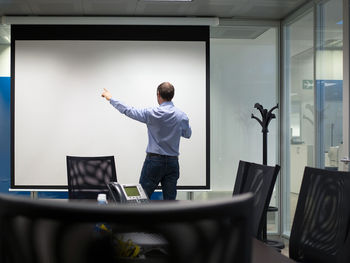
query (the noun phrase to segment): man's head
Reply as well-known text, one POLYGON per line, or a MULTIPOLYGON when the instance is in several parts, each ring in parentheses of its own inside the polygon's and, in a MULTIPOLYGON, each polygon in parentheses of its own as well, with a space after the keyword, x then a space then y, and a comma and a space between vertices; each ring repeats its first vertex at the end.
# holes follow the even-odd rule
POLYGON ((174 96, 174 88, 172 84, 168 82, 163 82, 158 86, 157 91, 158 102, 160 105, 162 101, 171 101, 174 96))

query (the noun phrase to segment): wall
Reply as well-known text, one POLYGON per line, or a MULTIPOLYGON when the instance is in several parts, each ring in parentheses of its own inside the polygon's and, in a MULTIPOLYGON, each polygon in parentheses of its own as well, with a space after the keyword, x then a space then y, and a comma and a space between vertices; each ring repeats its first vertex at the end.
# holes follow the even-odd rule
POLYGON ((0 168, 1 166, 0 175, 0 192, 7 192, 9 188, 10 184, 10 45, 0 45, 0 168))
POLYGON ((10 45, 1 45, 0 43, 0 77, 10 77, 10 45))

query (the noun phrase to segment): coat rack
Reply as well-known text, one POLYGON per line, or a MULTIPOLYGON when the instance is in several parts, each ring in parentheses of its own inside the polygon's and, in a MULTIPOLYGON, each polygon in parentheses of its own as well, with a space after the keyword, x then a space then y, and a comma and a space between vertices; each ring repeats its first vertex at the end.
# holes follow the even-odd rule
MULTIPOLYGON (((260 119, 253 115, 255 114, 251 114, 251 118, 256 119, 260 124, 262 128, 263 138, 263 164, 267 166, 267 139, 268 127, 270 123, 271 120, 276 118, 275 113, 274 115, 273 111, 278 108, 278 104, 272 108, 268 111, 267 109, 264 109, 262 105, 258 103, 255 103, 254 108, 258 109, 261 114, 261 119, 260 119)), ((265 222, 262 235, 263 235, 263 241, 269 245, 278 248, 276 249, 281 249, 285 248, 283 242, 276 241, 267 239, 267 215, 265 215, 265 222)), ((277 207, 270 207, 269 205, 268 211, 274 212, 278 211, 277 207)))
POLYGON ((254 108, 258 109, 260 111, 261 115, 262 118, 260 119, 255 116, 253 115, 255 114, 251 114, 251 118, 255 119, 259 122, 262 127, 263 139, 263 164, 266 165, 267 165, 267 139, 268 127, 270 123, 271 120, 276 118, 275 114, 271 112, 278 108, 278 104, 272 108, 268 111, 267 109, 264 109, 262 105, 258 103, 255 103, 254 108))

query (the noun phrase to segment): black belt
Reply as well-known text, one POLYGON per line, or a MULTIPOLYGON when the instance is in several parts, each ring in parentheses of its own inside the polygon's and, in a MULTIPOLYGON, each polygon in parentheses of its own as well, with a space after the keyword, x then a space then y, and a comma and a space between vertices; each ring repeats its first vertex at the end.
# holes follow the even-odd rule
POLYGON ((177 160, 178 156, 174 156, 164 155, 153 153, 147 153, 147 157, 155 157, 170 158, 176 158, 177 160))

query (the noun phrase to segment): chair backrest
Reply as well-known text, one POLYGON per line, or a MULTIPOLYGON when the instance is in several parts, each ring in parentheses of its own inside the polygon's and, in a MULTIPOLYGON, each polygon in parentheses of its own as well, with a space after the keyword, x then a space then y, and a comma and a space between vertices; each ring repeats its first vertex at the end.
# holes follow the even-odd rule
POLYGON ((66 156, 67 168, 67 173, 68 187, 69 199, 96 199, 99 193, 103 193, 107 194, 108 192, 107 184, 112 181, 117 181, 115 163, 114 156, 88 157, 66 156))
POLYGON ((254 217, 253 230, 253 236, 259 239, 262 239, 262 233, 265 222, 265 218, 270 201, 273 190, 280 167, 279 165, 273 166, 268 166, 240 160, 233 192, 233 195, 245 193, 249 192, 253 193, 255 197, 254 206, 254 215, 251 216, 254 217))
POLYGON ((322 263, 331 263, 350 262, 350 254, 349 250, 350 246, 349 228, 350 218, 350 172, 334 171, 305 167, 303 178, 297 204, 290 236, 289 249, 289 254, 291 258, 299 262, 322 263))
POLYGON ((253 194, 245 194, 228 200, 197 202, 182 201, 174 202, 155 202, 140 206, 120 205, 106 205, 102 206, 92 202, 72 201, 68 202, 53 200, 34 200, 16 196, 0 195, 0 262, 5 263, 32 263, 48 262, 52 263, 127 262, 130 258, 120 256, 122 251, 134 244, 127 240, 123 242, 121 234, 130 232, 160 234, 166 241, 167 246, 162 248, 164 253, 156 255, 148 254, 148 259, 154 259, 159 260, 151 262, 192 263, 223 263, 232 262, 249 263, 251 258, 251 215, 253 207, 253 194), (108 226, 108 231, 96 231, 96 222, 102 222, 108 226))

